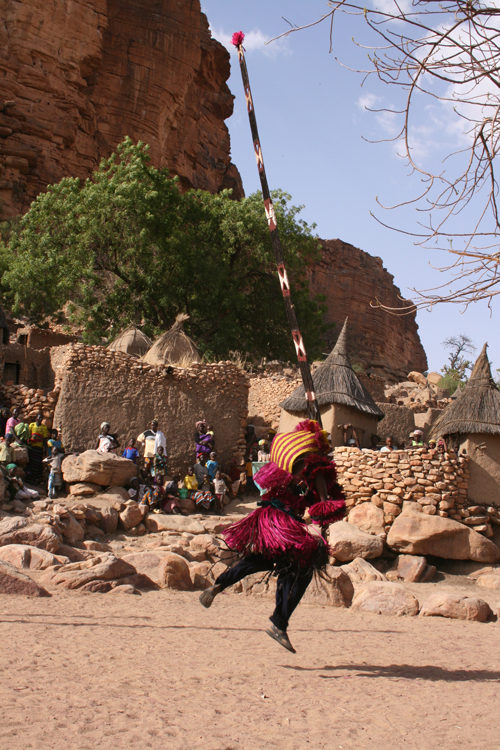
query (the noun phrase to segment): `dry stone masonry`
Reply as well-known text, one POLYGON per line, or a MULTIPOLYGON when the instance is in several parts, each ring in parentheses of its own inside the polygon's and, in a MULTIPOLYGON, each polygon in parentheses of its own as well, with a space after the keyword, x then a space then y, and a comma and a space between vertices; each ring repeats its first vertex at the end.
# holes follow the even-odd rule
POLYGON ((388 452, 362 451, 355 448, 340 447, 335 449, 334 457, 337 467, 340 482, 344 488, 349 515, 349 522, 370 533, 383 535, 389 531, 396 518, 400 515, 404 501, 419 504, 423 513, 456 520, 489 537, 493 535, 492 524, 500 525, 500 513, 498 508, 472 505, 467 501, 467 491, 469 476, 468 457, 459 457, 453 452, 442 454, 426 452, 421 449, 388 452))

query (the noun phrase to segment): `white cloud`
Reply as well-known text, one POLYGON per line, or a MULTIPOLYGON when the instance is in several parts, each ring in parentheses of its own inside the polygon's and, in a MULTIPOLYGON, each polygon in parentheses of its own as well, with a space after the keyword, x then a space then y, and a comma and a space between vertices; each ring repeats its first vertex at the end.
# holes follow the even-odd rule
MULTIPOLYGON (((246 52, 250 53, 255 52, 261 52, 267 56, 273 58, 281 54, 288 55, 292 53, 287 39, 285 38, 274 41, 270 44, 266 44, 271 37, 264 34, 259 28, 246 33, 243 45, 246 52)), ((212 37, 218 41, 226 47, 230 53, 235 53, 235 47, 231 42, 232 34, 220 29, 215 29, 211 28, 212 37)))
POLYGON ((362 94, 358 99, 356 104, 363 110, 371 110, 376 109, 379 105, 381 98, 375 94, 366 92, 362 94))

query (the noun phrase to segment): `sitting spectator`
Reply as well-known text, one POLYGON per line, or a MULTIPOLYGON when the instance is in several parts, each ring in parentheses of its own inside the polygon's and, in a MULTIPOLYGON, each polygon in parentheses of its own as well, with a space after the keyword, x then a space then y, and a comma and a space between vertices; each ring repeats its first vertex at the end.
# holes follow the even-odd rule
POLYGON ((227 487, 223 478, 222 478, 220 469, 217 469, 214 479, 214 492, 216 500, 216 504, 215 505, 220 514, 224 516, 224 502, 225 496, 227 492, 227 487))
POLYGON ((214 497, 213 497, 210 484, 207 477, 205 478, 203 483, 197 490, 193 492, 191 498, 195 503, 197 508, 202 512, 209 511, 211 506, 214 501, 214 497))
POLYGON ((206 465, 206 460, 204 455, 202 454, 193 468, 194 473, 198 483, 198 487, 201 487, 205 481, 208 476, 209 478, 209 473, 208 469, 206 465))
POLYGON ((20 470, 15 464, 11 464, 8 468, 7 478, 9 482, 8 489, 11 499, 15 499, 23 501, 33 501, 39 499, 39 495, 38 491, 26 487, 22 479, 19 475, 20 470))
POLYGON ((3 441, 0 441, 0 466, 6 470, 9 465, 15 464, 14 457, 14 451, 13 444, 15 440, 14 434, 8 433, 3 441))
POLYGON ((447 448, 446 443, 444 439, 439 439, 437 443, 437 454, 443 454, 447 452, 447 448))
POLYGON ((147 512, 162 513, 163 493, 162 487, 156 486, 146 488, 146 489, 139 503, 143 507, 145 506, 147 512))
POLYGON ((216 459, 216 452, 212 451, 210 454, 210 458, 206 464, 211 481, 213 481, 215 477, 216 470, 220 467, 216 459))
POLYGON ((128 447, 122 452, 122 457, 132 461, 136 465, 139 457, 139 453, 135 446, 135 438, 132 437, 128 442, 128 447))
POLYGON ((392 437, 388 437, 386 440, 385 446, 381 448, 380 452, 392 452, 394 449, 393 441, 392 437))
POLYGON ((378 451, 379 449, 378 444, 380 439, 378 435, 374 434, 372 434, 370 438, 370 450, 378 451))
POLYGON ((110 423, 104 421, 100 426, 101 433, 98 437, 95 450, 102 454, 113 452, 118 448, 120 444, 115 435, 110 433, 110 423))
POLYGON ((172 480, 165 485, 164 492, 165 498, 163 502, 163 511, 169 514, 183 514, 179 503, 178 494, 178 483, 180 480, 180 474, 175 474, 172 480))
POLYGON ((198 482, 197 478, 194 473, 194 469, 192 465, 187 468, 187 473, 184 479, 184 485, 189 492, 194 491, 198 489, 198 482))
POLYGON ((140 484, 138 477, 133 477, 130 481, 130 487, 128 491, 129 498, 140 504, 146 492, 147 488, 146 484, 140 484))
POLYGON ((150 468, 151 475, 153 479, 154 484, 162 486, 167 472, 167 460, 163 453, 163 448, 160 444, 157 449, 157 452, 154 456, 150 468))
POLYGON ((54 446, 52 449, 52 456, 45 458, 43 463, 47 463, 50 465, 50 469, 48 481, 48 494, 49 498, 57 498, 57 489, 61 489, 63 482, 62 470, 61 466, 64 455, 60 453, 58 447, 54 446))
POLYGON ((258 462, 265 463, 270 462, 270 457, 269 448, 268 444, 266 440, 259 440, 258 462))
POLYGON ((64 454, 65 450, 61 440, 59 438, 57 429, 51 429, 50 433, 50 437, 47 442, 48 449, 52 454, 54 448, 57 448, 60 454, 64 454))
POLYGON ((258 440, 256 435, 254 426, 250 424, 251 425, 247 425, 246 430, 244 437, 246 442, 246 449, 245 454, 247 458, 250 458, 253 448, 257 444, 258 440))

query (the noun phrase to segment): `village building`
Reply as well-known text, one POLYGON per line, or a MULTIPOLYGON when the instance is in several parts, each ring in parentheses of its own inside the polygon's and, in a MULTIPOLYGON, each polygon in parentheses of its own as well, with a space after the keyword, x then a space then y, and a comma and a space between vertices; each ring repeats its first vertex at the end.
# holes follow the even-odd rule
POLYGON ((114 339, 107 347, 109 350, 121 352, 140 358, 146 355, 153 345, 152 341, 139 329, 135 325, 131 324, 114 339))
MULTIPOLYGON (((314 387, 321 414, 323 426, 331 435, 332 447, 344 445, 346 436, 353 436, 359 440, 360 447, 370 448, 372 436, 377 434, 377 424, 385 416, 352 368, 347 352, 347 318, 333 350, 313 374, 314 387), (346 430, 343 425, 350 425, 346 430)), ((281 409, 279 432, 290 431, 302 420, 308 417, 304 386, 300 385, 280 405, 281 409)))
POLYGON ((194 364, 201 362, 201 356, 198 348, 192 339, 187 335, 183 329, 183 323, 190 318, 185 314, 179 314, 176 318, 175 322, 171 328, 156 340, 154 344, 143 358, 143 361, 151 365, 168 365, 182 367, 189 367, 194 364))
POLYGON ((470 480, 468 490, 468 499, 479 504, 489 505, 493 504, 500 505, 500 392, 493 381, 485 344, 474 366, 468 383, 464 389, 459 392, 457 397, 447 408, 433 426, 431 436, 436 439, 443 436, 447 444, 461 455, 469 455, 470 480))

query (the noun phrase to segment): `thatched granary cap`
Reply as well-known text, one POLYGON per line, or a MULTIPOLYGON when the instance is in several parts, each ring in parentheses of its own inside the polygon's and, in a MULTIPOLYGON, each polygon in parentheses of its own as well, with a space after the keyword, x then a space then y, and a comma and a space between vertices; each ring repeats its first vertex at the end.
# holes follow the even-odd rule
POLYGON ((190 317, 185 314, 178 314, 174 325, 155 342, 152 347, 144 357, 142 361, 154 365, 159 365, 161 364, 187 367, 195 363, 201 362, 200 354, 197 346, 187 334, 183 331, 183 323, 190 317))
POLYGON ((123 352, 138 357, 143 357, 153 345, 151 340, 138 328, 131 324, 113 341, 106 347, 110 350, 123 352))
MULTIPOLYGON (((370 394, 360 381, 352 368, 347 352, 347 318, 334 348, 327 358, 313 374, 313 380, 317 399, 319 406, 334 404, 344 405, 380 419, 385 416, 376 404, 370 394)), ((286 399, 280 404, 281 408, 291 413, 301 413, 307 411, 307 405, 304 386, 302 384, 286 399)))
POLYGON ((431 438, 453 434, 475 434, 479 433, 500 435, 500 393, 492 378, 490 366, 486 352, 487 344, 485 344, 473 368, 469 381, 465 387, 434 424, 431 431, 431 438))
POLYGON ((9 344, 9 339, 10 333, 5 314, 2 308, 0 306, 0 326, 1 332, 0 334, 1 338, 1 342, 5 345, 9 344))

